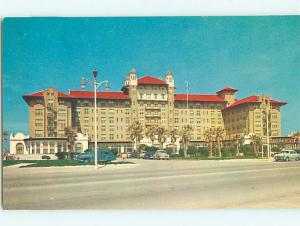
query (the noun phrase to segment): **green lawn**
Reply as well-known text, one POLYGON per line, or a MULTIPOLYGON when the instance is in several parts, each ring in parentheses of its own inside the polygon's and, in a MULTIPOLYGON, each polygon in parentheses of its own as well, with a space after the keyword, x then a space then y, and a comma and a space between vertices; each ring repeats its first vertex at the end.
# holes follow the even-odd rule
MULTIPOLYGON (((20 168, 31 167, 43 167, 62 166, 71 166, 90 165, 94 165, 94 163, 93 162, 89 163, 81 163, 75 160, 3 160, 2 162, 2 166, 4 167, 13 165, 21 163, 34 163, 32 164, 27 166, 23 166, 20 168)), ((110 162, 104 163, 102 162, 98 164, 105 165, 103 164, 107 165, 112 164, 112 165, 123 164, 134 164, 134 163, 126 161, 122 161, 118 162, 110 162)))
POLYGON ((216 157, 212 157, 210 158, 206 157, 202 157, 198 158, 192 157, 187 158, 181 157, 175 156, 177 157, 173 156, 175 157, 170 157, 171 160, 224 160, 241 159, 262 159, 260 156, 259 158, 253 157, 238 157, 240 158, 232 157, 220 157, 222 158, 216 157))

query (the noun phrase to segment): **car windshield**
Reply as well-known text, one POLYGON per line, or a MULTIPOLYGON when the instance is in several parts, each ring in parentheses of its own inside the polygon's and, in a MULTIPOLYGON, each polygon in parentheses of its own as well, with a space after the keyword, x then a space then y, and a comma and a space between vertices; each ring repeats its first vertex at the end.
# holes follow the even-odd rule
POLYGON ((290 152, 288 151, 283 151, 280 153, 288 154, 290 152))

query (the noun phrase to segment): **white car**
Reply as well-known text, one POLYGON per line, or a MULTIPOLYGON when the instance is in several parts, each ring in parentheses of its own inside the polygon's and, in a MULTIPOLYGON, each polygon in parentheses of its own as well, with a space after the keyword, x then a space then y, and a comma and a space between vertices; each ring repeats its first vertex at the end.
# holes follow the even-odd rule
POLYGON ((285 161, 296 160, 296 161, 300 160, 300 153, 299 155, 296 151, 292 150, 282 150, 280 153, 275 155, 274 157, 275 161, 285 161))
POLYGON ((157 150, 153 157, 155 158, 153 159, 164 160, 169 160, 170 158, 169 154, 168 154, 163 150, 157 150))

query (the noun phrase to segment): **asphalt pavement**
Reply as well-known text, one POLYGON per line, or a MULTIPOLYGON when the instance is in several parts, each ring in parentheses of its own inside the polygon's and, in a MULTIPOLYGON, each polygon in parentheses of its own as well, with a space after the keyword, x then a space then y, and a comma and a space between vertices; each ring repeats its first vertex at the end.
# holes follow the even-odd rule
POLYGON ((3 209, 146 209, 153 208, 157 209, 190 208, 300 208, 300 161, 282 162, 275 162, 268 160, 224 160, 220 161, 210 160, 205 161, 183 160, 130 160, 137 164, 131 164, 109 165, 96 169, 92 166, 52 167, 42 168, 20 168, 16 166, 3 167, 3 209))

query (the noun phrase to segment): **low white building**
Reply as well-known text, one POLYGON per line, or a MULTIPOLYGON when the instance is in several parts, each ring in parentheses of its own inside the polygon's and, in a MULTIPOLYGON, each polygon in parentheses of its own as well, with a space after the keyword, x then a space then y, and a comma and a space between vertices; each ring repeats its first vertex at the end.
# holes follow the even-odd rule
MULTIPOLYGON (((31 138, 27 136, 22 133, 14 134, 10 134, 10 154, 16 155, 20 159, 40 159, 42 155, 49 155, 54 157, 56 152, 68 152, 68 146, 66 138, 31 138)), ((74 152, 84 152, 88 147, 88 135, 80 134, 82 133, 77 133, 76 140, 74 146, 74 152)))

